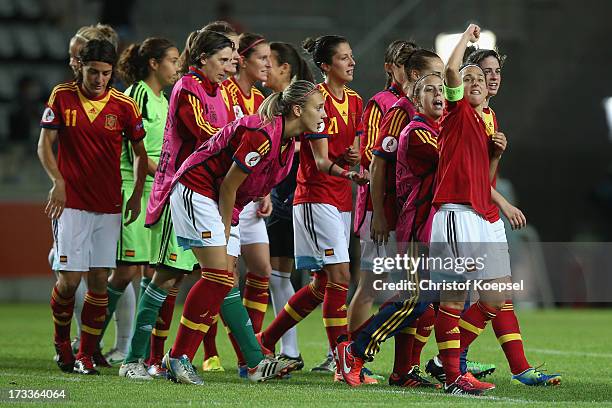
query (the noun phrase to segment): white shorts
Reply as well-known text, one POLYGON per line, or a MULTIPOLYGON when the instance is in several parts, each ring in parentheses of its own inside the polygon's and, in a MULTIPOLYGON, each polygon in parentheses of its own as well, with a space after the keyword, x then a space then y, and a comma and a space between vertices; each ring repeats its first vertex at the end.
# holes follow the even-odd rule
POLYGON ((390 231, 389 242, 385 245, 378 245, 373 242, 371 238, 371 223, 373 214, 372 211, 367 211, 363 222, 359 230, 360 244, 360 251, 361 255, 360 262, 360 270, 373 271, 374 258, 378 258, 395 257, 396 252, 395 231, 390 231))
POLYGON ((209 198, 191 190, 180 183, 177 183, 172 192, 170 198, 170 205, 172 220, 178 244, 185 249, 193 247, 204 247, 227 246, 225 235, 225 228, 216 202, 209 198))
POLYGON ((293 217, 295 252, 296 269, 319 270, 325 265, 330 264, 346 263, 350 261, 348 252, 351 226, 351 212, 340 212, 336 207, 327 204, 313 203, 296 204, 293 208, 293 217))
POLYGON ((88 271, 92 268, 116 268, 117 243, 121 227, 121 214, 106 214, 68 208, 65 208, 58 220, 52 220, 55 255, 53 269, 63 271, 88 271))
POLYGON ((237 258, 240 256, 241 252, 240 246, 241 234, 239 226, 231 226, 230 231, 230 236, 228 241, 226 253, 230 256, 237 258))
POLYGON ((264 218, 257 216, 257 211, 259 208, 260 202, 252 202, 245 206, 239 216, 240 242, 241 245, 246 245, 260 243, 269 244, 266 226, 264 218))
POLYGON ((429 256, 432 279, 448 279, 453 276, 459 280, 486 279, 495 279, 511 275, 508 247, 503 223, 501 219, 494 223, 489 222, 467 205, 451 204, 445 204, 436 213, 433 220, 429 256))

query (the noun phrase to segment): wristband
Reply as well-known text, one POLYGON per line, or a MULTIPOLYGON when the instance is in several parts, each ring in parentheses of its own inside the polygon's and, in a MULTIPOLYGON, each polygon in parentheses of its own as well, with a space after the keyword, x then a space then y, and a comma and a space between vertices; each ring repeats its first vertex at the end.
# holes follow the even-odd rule
POLYGON ((458 101, 462 99, 464 95, 464 86, 462 85, 458 86, 460 87, 452 88, 448 87, 445 85, 443 86, 444 94, 445 98, 450 102, 454 102, 458 101))

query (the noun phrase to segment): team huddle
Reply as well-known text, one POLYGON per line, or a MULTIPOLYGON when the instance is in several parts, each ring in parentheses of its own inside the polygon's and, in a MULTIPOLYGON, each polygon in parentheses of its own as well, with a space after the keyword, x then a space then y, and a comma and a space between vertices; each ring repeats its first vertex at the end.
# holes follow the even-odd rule
POLYGON ((294 46, 252 33, 238 34, 227 22, 215 21, 189 34, 182 54, 170 40, 151 37, 117 54, 117 34, 104 25, 82 27, 70 41, 70 64, 76 80, 54 87, 42 117, 38 156, 53 184, 45 211, 51 219, 54 242, 50 257, 57 279, 51 297, 57 365, 64 373, 99 374, 98 366, 120 365, 119 375, 134 380, 168 379, 180 383, 204 385, 193 359, 201 344, 205 355, 201 371, 223 371, 215 344, 220 319, 235 350, 239 376, 257 382, 284 377, 304 367, 295 327, 320 304, 329 347, 326 360, 313 370, 329 371, 334 381, 354 386, 377 383, 383 378, 366 369, 386 339, 395 337, 395 355, 389 386, 443 388, 446 393, 479 395, 496 387, 480 379, 496 370, 494 365, 467 360, 468 348, 490 321, 511 370, 511 382, 528 385, 559 385, 559 374, 546 374, 529 364, 509 291, 478 290, 478 301, 470 302, 466 290, 417 290, 390 298, 373 316, 375 259, 403 255, 475 259, 485 251, 487 261, 460 274, 439 268, 420 268, 408 272, 410 281, 511 283, 509 253, 501 211, 514 230, 526 226, 525 216, 495 190, 497 168, 508 143, 489 104, 500 88, 503 57, 494 50, 467 48, 479 40, 480 28, 472 24, 465 30, 445 66, 438 54, 403 39, 390 43, 385 53, 386 87, 364 104, 358 93, 348 87, 356 65, 348 39, 334 34, 306 39, 301 45, 325 80, 317 85, 308 64, 294 46), (177 293, 185 276, 197 270, 201 276, 187 294, 174 343, 166 347, 177 293), (352 229, 360 237, 361 253, 359 285, 347 306, 350 275, 349 243, 352 229), (421 372, 421 352, 433 330, 439 353, 424 365, 429 378, 421 372), (114 315, 117 327, 115 348, 103 356, 100 343, 114 315), (293 270, 311 270, 312 281, 295 293, 290 278, 293 270), (242 257, 248 269, 243 294, 238 287, 237 257, 242 257), (270 299, 276 316, 268 328, 262 325, 270 299), (122 93, 111 86, 116 74, 128 88, 122 93), (138 275, 141 279, 138 301, 130 283, 138 275), (78 327, 78 338, 71 342, 70 331, 73 317, 78 327), (272 92, 267 99, 255 84, 272 92), (169 99, 162 91, 172 86, 169 99), (353 183, 358 191, 353 204, 353 183), (58 142, 57 159, 52 145, 58 142))

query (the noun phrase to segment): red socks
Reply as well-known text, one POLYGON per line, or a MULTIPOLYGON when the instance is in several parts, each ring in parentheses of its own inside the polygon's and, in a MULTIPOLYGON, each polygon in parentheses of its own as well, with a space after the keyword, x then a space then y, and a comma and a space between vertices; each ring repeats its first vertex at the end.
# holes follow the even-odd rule
POLYGON ((85 297, 81 317, 80 349, 76 357, 78 359, 84 356, 92 356, 98 346, 99 340, 106 318, 106 313, 108 305, 108 297, 107 293, 102 294, 98 294, 88 291, 85 297))
POLYGON ((289 300, 284 309, 280 311, 274 320, 263 333, 262 339, 266 348, 273 350, 275 345, 286 331, 295 325, 309 314, 324 300, 325 287, 327 283, 327 278, 326 273, 322 271, 315 272, 313 281, 296 292, 289 300))
MULTIPOLYGON (((397 333, 394 337, 395 349, 394 360, 393 373, 400 375, 405 375, 411 370, 411 356, 414 340, 414 334, 416 333, 416 329, 414 326, 410 326, 397 333)), ((412 323, 416 325, 416 322, 412 323)))
POLYGON ((216 347, 216 338, 218 326, 218 321, 216 321, 209 329, 207 333, 204 336, 203 341, 204 357, 204 361, 214 356, 218 356, 219 355, 218 351, 216 347))
POLYGON ((434 327, 435 318, 436 314, 432 304, 430 305, 417 321, 416 332, 414 335, 414 341, 412 346, 411 359, 410 366, 420 365, 420 360, 421 352, 428 340, 434 327))
POLYGON ((261 330, 268 304, 269 298, 268 290, 269 286, 269 277, 261 277, 251 273, 247 273, 243 297, 243 303, 247 311, 252 323, 254 332, 258 334, 261 330))
POLYGON ((459 322, 461 345, 461 349, 468 347, 482 332, 486 326, 487 322, 496 316, 497 310, 490 308, 479 301, 475 303, 463 313, 459 322))
POLYGON ((53 286, 50 304, 52 312, 54 324, 54 341, 56 344, 67 341, 70 341, 70 330, 74 307, 74 296, 70 298, 63 298, 59 293, 57 286, 53 286))
POLYGON ((512 374, 516 375, 531 367, 526 359, 523 347, 523 343, 519 326, 518 321, 514 312, 512 300, 508 300, 492 321, 492 325, 496 336, 505 354, 511 370, 512 374))
POLYGON ((170 330, 176 299, 179 289, 172 287, 169 290, 166 298, 160 309, 156 322, 155 328, 152 331, 150 347, 150 355, 147 364, 150 365, 160 363, 163 357, 164 351, 164 345, 170 330))
POLYGON ((233 286, 233 274, 231 271, 206 268, 202 268, 202 278, 192 287, 186 299, 176 339, 174 344, 170 352, 170 357, 177 358, 184 354, 192 360, 204 335, 215 321, 216 317, 219 313, 222 302, 233 286))
POLYGON ((450 385, 461 375, 459 358, 460 356, 460 331, 458 326, 461 312, 461 310, 455 309, 448 307, 440 306, 435 322, 435 334, 441 360, 443 364, 446 377, 446 384, 450 385))
POLYGON ((329 281, 326 285, 322 312, 324 325, 326 330, 329 343, 332 350, 336 347, 338 336, 347 334, 347 309, 346 302, 348 290, 348 286, 337 284, 329 281))

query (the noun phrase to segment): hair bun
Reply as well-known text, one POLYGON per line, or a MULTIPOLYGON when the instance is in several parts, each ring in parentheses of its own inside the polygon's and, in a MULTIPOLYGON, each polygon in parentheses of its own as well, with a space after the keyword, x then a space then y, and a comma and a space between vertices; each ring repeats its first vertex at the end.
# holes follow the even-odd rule
POLYGON ((313 37, 307 37, 302 43, 302 47, 304 50, 310 54, 313 54, 316 46, 316 39, 311 38, 313 37))

